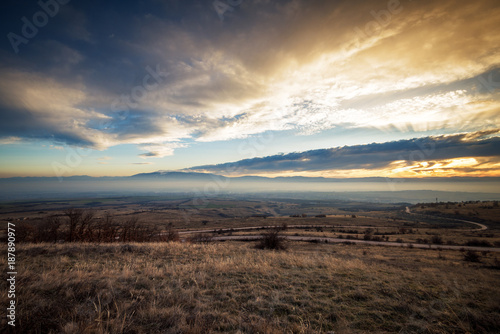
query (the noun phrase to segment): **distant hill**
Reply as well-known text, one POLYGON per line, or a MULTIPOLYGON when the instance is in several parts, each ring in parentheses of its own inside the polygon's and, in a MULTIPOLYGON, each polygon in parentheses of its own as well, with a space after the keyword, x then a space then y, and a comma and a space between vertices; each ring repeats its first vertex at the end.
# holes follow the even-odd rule
POLYGON ((278 177, 248 176, 229 177, 208 173, 185 171, 157 171, 150 173, 143 173, 130 176, 108 177, 75 176, 65 177, 30 177, 0 178, 0 201, 52 198, 60 198, 97 196, 136 195, 166 193, 189 193, 204 197, 228 194, 257 194, 272 193, 294 197, 309 198, 316 196, 320 198, 344 198, 368 201, 392 203, 400 201, 412 202, 431 201, 437 197, 441 200, 500 200, 500 178, 473 178, 469 177, 439 178, 423 178, 419 179, 374 177, 366 178, 349 178, 345 179, 335 178, 293 176, 289 177, 278 177))
POLYGON ((216 177, 221 178, 225 178, 225 177, 209 173, 186 172, 168 171, 156 171, 158 172, 134 174, 128 178, 135 179, 140 179, 159 178, 168 179, 189 180, 210 180, 216 177))
POLYGON ((354 178, 335 178, 317 177, 295 176, 284 177, 282 176, 275 177, 253 176, 238 176, 230 177, 209 173, 174 171, 155 171, 157 172, 135 174, 129 178, 157 178, 191 180, 204 180, 202 179, 212 180, 215 178, 220 179, 224 179, 256 182, 254 181, 275 182, 386 182, 414 182, 412 183, 426 182, 500 182, 500 177, 450 177, 446 178, 438 177, 412 178, 396 178, 376 177, 354 178))

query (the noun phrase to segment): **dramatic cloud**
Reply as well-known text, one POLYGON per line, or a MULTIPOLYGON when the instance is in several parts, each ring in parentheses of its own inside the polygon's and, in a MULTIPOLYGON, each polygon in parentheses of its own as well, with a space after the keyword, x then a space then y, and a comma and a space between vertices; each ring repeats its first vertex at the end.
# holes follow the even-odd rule
POLYGON ((340 176, 352 175, 367 176, 435 176, 465 175, 484 176, 500 176, 500 129, 464 134, 429 137, 400 141, 340 147, 277 155, 260 158, 247 159, 230 163, 194 167, 187 170, 228 175, 269 175, 340 176), (475 173, 470 173, 472 169, 477 169, 475 173))
MULTIPOLYGON (((500 6, 497 0, 467 1, 398 1, 246 0, 220 18, 210 1, 151 1, 130 4, 92 1, 67 3, 28 43, 19 45, 18 54, 6 39, 0 49, 0 90, 0 142, 49 140, 58 145, 66 144, 103 150, 121 144, 135 144, 142 151, 141 158, 164 157, 175 154, 175 150, 203 143, 245 138, 269 131, 290 131, 296 135, 307 136, 340 127, 345 129, 376 128, 384 131, 449 133, 481 131, 500 128, 500 28, 500 6)), ((350 148, 314 152, 304 158, 315 162, 312 170, 291 155, 288 160, 270 161, 244 168, 263 171, 284 170, 307 171, 357 167, 367 169, 387 167, 393 153, 384 150, 379 157, 358 155, 350 148)), ((22 34, 22 16, 30 17, 41 8, 34 4, 30 6, 13 5, 0 26, 4 33, 22 34)), ((439 166, 455 166, 456 161, 447 160, 439 166)), ((370 149, 397 144, 373 144, 370 149)), ((434 137, 441 144, 448 137, 434 137)), ((413 142, 397 142, 407 146, 413 142)))

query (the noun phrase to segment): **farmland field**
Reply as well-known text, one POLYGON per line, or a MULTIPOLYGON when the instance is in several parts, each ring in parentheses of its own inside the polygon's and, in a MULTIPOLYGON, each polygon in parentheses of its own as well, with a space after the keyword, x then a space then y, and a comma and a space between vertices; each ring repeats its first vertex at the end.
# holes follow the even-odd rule
MULTIPOLYGON (((0 218, 15 224, 17 232, 24 239, 17 242, 17 313, 18 329, 40 333, 337 333, 495 333, 500 327, 499 249, 500 235, 496 202, 467 203, 460 203, 424 204, 412 206, 348 203, 216 198, 201 204, 190 198, 123 198, 23 203, 3 203, 0 218), (113 242, 79 239, 68 242, 68 212, 90 213, 89 228, 100 226, 111 217, 117 229, 113 242), (225 237, 261 236, 277 230, 281 238, 310 237, 308 241, 283 240, 286 250, 257 249, 258 240, 246 241, 224 240, 225 237), (157 234, 153 240, 120 239, 130 219, 138 226, 149 226, 157 234), (50 218, 58 219, 57 238, 47 242, 37 234, 50 218), (168 241, 157 236, 175 232, 177 237, 168 241), (402 247, 384 247, 385 243, 398 243, 402 247), (460 205, 462 216, 452 210, 460 205), (455 250, 447 250, 446 246, 457 246, 455 250), (473 222, 487 226, 483 229, 473 222), (481 251, 469 250, 479 246, 481 251)), ((7 272, 6 256, 1 256, 2 271, 7 272)))

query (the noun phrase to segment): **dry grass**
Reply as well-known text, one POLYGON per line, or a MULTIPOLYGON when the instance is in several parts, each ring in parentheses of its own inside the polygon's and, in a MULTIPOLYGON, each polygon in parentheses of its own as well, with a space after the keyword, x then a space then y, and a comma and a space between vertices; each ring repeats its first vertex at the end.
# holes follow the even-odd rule
MULTIPOLYGON (((206 244, 175 243, 135 244, 25 244, 18 247, 18 286, 17 333, 24 333, 322 333, 330 331, 337 333, 496 333, 500 327, 499 271, 480 264, 463 262, 460 252, 440 252, 425 250, 336 245, 295 244, 286 252, 253 249, 253 243, 225 243, 206 244)), ((4 252, 0 259, 2 270, 6 272, 6 258, 4 252)), ((3 306, 7 296, 2 294, 3 306)), ((2 329, 7 325, 2 318, 2 329)), ((6 283, 2 280, 2 292, 6 283)))
POLYGON ((443 214, 449 217, 454 217, 464 219, 468 218, 474 220, 474 219, 486 222, 488 226, 499 228, 500 218, 500 206, 498 201, 484 201, 486 202, 446 203, 425 203, 414 206, 412 210, 417 213, 432 214, 443 214))

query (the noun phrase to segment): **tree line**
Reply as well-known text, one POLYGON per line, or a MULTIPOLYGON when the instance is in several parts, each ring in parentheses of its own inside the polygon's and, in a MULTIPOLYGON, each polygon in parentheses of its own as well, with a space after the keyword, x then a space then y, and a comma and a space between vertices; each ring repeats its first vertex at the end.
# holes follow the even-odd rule
POLYGON ((171 229, 162 232, 159 226, 140 222, 138 218, 134 217, 124 220, 118 220, 108 212, 104 217, 96 217, 94 211, 85 209, 73 208, 65 210, 63 216, 51 215, 46 217, 40 222, 35 224, 27 223, 19 227, 15 236, 19 242, 32 242, 36 243, 43 242, 140 242, 165 241, 175 241, 179 239, 178 233, 171 229))

